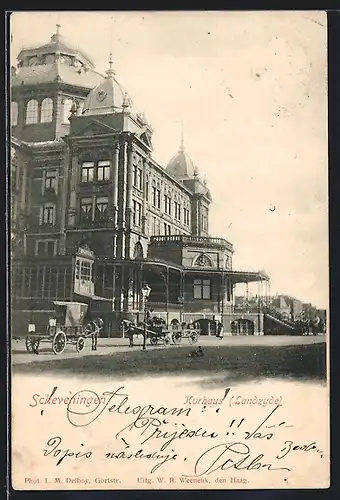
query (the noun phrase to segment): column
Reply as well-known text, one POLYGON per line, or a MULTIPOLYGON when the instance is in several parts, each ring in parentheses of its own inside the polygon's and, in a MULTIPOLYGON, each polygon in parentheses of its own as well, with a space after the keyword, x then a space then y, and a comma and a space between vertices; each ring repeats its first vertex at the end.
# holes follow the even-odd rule
POLYGON ((125 217, 125 210, 126 188, 126 146, 125 139, 123 136, 120 146, 119 150, 118 173, 118 198, 117 205, 118 203, 117 225, 118 225, 117 230, 118 234, 117 234, 116 257, 120 259, 124 258, 124 239, 125 217))
POLYGON ((260 310, 261 312, 260 303, 261 285, 261 280, 259 281, 258 282, 258 334, 260 334, 261 329, 261 325, 260 310))
POLYGON ((170 268, 166 267, 166 304, 167 322, 167 326, 169 322, 168 319, 168 311, 169 293, 169 269, 170 268))
POLYGON ((130 258, 130 233, 131 227, 132 205, 133 183, 133 176, 132 155, 133 151, 132 144, 128 142, 127 151, 127 170, 126 193, 126 211, 125 215, 126 223, 125 251, 125 258, 130 258))
MULTIPOLYGON (((223 324, 224 305, 225 291, 225 277, 223 272, 222 270, 221 281, 222 294, 221 299, 221 312, 220 310, 221 316, 221 320, 223 324)), ((228 283, 227 281, 228 285, 226 286, 229 286, 229 281, 228 283)))
POLYGON ((119 144, 115 143, 113 147, 112 158, 112 198, 113 218, 114 226, 116 226, 118 221, 118 178, 119 156, 119 144))
POLYGON ((147 177, 147 163, 145 160, 143 167, 143 195, 142 214, 142 230, 145 235, 146 233, 146 229, 147 229, 146 225, 147 199, 146 185, 147 177))
MULTIPOLYGON (((63 169, 62 185, 61 201, 61 210, 60 229, 61 235, 59 241, 59 254, 65 255, 66 251, 66 236, 67 214, 67 198, 68 188, 67 190, 70 168, 69 170, 70 160, 70 150, 68 145, 66 145, 65 152, 65 157, 63 169)), ((60 189, 59 182, 58 183, 58 190, 60 189)))
POLYGON ((69 199, 68 218, 68 226, 74 226, 76 221, 76 193, 77 181, 78 159, 77 150, 73 148, 71 151, 71 157, 70 180, 70 195, 69 199))
POLYGON ((119 144, 115 143, 113 146, 112 159, 112 210, 114 231, 113 240, 113 257, 116 258, 117 256, 117 233, 116 233, 118 221, 118 178, 119 156, 119 144))

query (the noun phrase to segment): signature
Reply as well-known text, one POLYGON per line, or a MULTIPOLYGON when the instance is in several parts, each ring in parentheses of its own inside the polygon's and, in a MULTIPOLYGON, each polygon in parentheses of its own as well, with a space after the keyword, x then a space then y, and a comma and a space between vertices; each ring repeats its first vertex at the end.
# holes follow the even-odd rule
POLYGON ((232 443, 222 443, 208 449, 202 453, 195 463, 194 472, 196 476, 208 475, 218 470, 222 470, 222 471, 230 469, 243 470, 258 470, 264 468, 269 471, 282 470, 290 471, 290 469, 286 467, 274 467, 272 463, 267 463, 264 459, 264 454, 260 454, 254 457, 252 456, 250 447, 247 444, 239 442, 234 442, 232 443))

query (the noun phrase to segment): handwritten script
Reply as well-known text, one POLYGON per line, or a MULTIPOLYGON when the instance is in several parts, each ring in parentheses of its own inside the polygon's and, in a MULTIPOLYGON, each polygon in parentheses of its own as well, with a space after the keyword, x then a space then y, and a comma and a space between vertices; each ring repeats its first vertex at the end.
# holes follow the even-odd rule
MULTIPOLYGON (((294 453, 323 458, 323 452, 315 440, 300 443, 290 438, 290 429, 294 427, 293 422, 287 422, 281 418, 282 404, 279 403, 269 409, 262 405, 260 418, 255 420, 245 413, 241 418, 234 416, 232 404, 226 405, 225 412, 221 413, 214 409, 215 419, 201 418, 202 409, 195 405, 173 407, 133 404, 126 388, 122 386, 116 389, 99 394, 87 389, 81 390, 64 401, 66 418, 71 427, 78 428, 98 425, 98 421, 106 415, 115 419, 114 432, 107 441, 103 450, 93 449, 81 441, 76 449, 69 446, 62 435, 53 435, 48 438, 42 453, 47 460, 53 460, 57 467, 71 460, 142 461, 150 464, 150 475, 174 461, 180 466, 181 476, 189 478, 207 476, 229 470, 252 471, 264 470, 270 473, 291 472, 290 459, 294 453), (190 443, 190 458, 186 457, 188 446, 178 446, 183 442, 190 443), (213 422, 220 418, 219 425, 214 428, 213 422), (201 425, 194 425, 199 420, 201 425)), ((38 407, 42 402, 39 395, 34 395, 32 407, 38 407)), ((47 397, 43 404, 51 404, 51 397, 47 397)), ((57 394, 57 387, 53 387, 51 395, 57 394)), ((217 402, 222 405, 224 397, 217 402)), ((55 396, 58 405, 60 397, 55 396)), ((225 396, 230 392, 227 388, 225 396)))

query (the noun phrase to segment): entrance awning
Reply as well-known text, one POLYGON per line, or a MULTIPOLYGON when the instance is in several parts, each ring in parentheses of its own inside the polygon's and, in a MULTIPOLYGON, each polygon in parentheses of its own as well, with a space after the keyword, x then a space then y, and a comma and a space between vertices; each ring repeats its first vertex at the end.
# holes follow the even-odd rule
POLYGON ((264 281, 269 281, 269 276, 267 275, 262 271, 253 272, 251 271, 226 271, 225 274, 229 277, 231 278, 232 283, 236 284, 237 283, 246 283, 264 281))

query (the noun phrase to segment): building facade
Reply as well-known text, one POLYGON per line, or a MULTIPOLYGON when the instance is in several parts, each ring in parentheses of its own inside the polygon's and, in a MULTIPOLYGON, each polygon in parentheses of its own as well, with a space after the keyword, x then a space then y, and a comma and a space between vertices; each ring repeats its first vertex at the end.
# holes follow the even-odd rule
POLYGON ((209 228, 209 210, 212 199, 206 182, 202 180, 197 168, 185 150, 182 140, 178 151, 165 168, 157 163, 152 156, 152 129, 143 114, 136 111, 130 97, 121 87, 110 62, 105 76, 97 72, 92 61, 79 49, 70 46, 61 35, 58 28, 48 44, 39 47, 22 49, 18 57, 18 66, 12 69, 11 103, 12 271, 12 330, 17 334, 24 333, 29 319, 35 313, 35 323, 45 325, 54 300, 75 300, 91 303, 91 308, 104 317, 106 335, 119 335, 119 322, 127 313, 139 318, 143 310, 141 287, 147 282, 151 288, 149 305, 168 322, 198 319, 222 319, 227 332, 241 332, 243 322, 249 322, 251 333, 263 332, 263 315, 258 311, 246 318, 234 312, 234 288, 237 283, 258 282, 260 291, 269 278, 265 274, 233 270, 233 245, 223 238, 210 237, 209 228))

